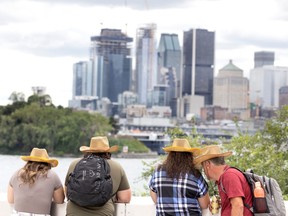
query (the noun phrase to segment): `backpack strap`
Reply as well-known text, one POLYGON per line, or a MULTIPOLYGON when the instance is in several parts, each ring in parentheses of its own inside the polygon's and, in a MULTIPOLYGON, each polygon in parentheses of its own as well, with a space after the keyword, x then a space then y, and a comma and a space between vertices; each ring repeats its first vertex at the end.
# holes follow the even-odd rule
POLYGON ((267 192, 267 193, 272 195, 272 191, 269 191, 269 189, 270 187, 271 190, 272 186, 271 178, 268 179, 268 182, 266 182, 266 180, 265 176, 262 176, 263 186, 265 188, 265 192, 267 192), (269 187, 268 186, 269 183, 269 187))
MULTIPOLYGON (((251 206, 248 204, 244 202, 245 198, 243 198, 243 202, 245 207, 251 211, 253 213, 254 213, 253 206, 251 206)), ((238 170, 241 174, 242 172, 242 174, 245 178, 248 183, 249 185, 249 183, 244 174, 242 170, 241 170, 236 167, 229 167, 223 172, 225 172, 230 168, 232 168, 238 170)), ((220 182, 220 186, 222 191, 227 195, 227 193, 223 185, 222 180, 221 178, 220 182)))

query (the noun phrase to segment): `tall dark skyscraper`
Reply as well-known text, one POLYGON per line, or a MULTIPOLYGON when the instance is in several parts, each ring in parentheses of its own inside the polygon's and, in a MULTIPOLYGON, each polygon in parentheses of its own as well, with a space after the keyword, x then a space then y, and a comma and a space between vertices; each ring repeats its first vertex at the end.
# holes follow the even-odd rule
POLYGON ((193 29, 184 32, 183 45, 183 64, 182 95, 199 95, 204 96, 204 101, 205 105, 213 105, 213 89, 214 67, 215 41, 215 33, 204 29, 193 29))
POLYGON ((91 36, 91 47, 90 58, 93 62, 93 70, 95 75, 94 80, 94 90, 96 95, 100 98, 106 97, 110 99, 111 102, 117 102, 118 98, 118 95, 130 89, 131 78, 132 68, 131 49, 129 44, 134 40, 132 38, 127 36, 118 29, 102 29, 100 36, 91 36))
POLYGON ((254 55, 254 68, 261 67, 263 67, 265 65, 274 65, 274 61, 275 57, 274 56, 274 52, 264 51, 258 51, 260 52, 255 52, 254 55))

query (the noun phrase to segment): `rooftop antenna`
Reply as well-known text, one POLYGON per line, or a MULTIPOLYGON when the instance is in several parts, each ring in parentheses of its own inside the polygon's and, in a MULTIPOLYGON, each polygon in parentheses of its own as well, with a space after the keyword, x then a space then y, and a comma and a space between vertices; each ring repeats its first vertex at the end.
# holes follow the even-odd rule
MULTIPOLYGON (((125 23, 125 31, 126 37, 128 34, 127 25, 129 24, 125 23)), ((124 6, 126 10, 127 8, 127 0, 124 0, 124 6)))
POLYGON ((145 1, 145 5, 147 12, 149 9, 149 7, 148 0, 143 0, 145 1))
POLYGON ((126 22, 125 25, 125 34, 128 35, 128 29, 127 31, 128 27, 127 29, 128 24, 126 22))

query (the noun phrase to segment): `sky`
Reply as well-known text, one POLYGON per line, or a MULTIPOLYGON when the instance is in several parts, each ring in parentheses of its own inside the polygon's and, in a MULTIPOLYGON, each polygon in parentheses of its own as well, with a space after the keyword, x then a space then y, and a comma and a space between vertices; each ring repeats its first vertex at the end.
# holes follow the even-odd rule
POLYGON ((12 92, 20 92, 25 94, 26 99, 33 94, 32 87, 40 86, 46 88, 46 93, 50 95, 54 105, 68 107, 68 100, 72 100, 73 64, 82 61, 87 61, 89 57, 90 36, 100 35, 101 28, 120 29, 130 37, 135 38, 137 28, 144 24, 153 23, 157 24, 157 36, 159 40, 161 33, 178 33, 180 44, 183 40, 183 32, 195 28, 200 28, 215 32, 215 75, 232 59, 234 64, 243 70, 245 76, 249 78, 249 72, 254 66, 254 52, 261 51, 273 51, 275 55, 274 66, 288 66, 288 0, 165 0, 20 0, 0 0, 0 68, 1 72, 0 85, 0 105, 6 105, 12 102, 8 99, 12 92))

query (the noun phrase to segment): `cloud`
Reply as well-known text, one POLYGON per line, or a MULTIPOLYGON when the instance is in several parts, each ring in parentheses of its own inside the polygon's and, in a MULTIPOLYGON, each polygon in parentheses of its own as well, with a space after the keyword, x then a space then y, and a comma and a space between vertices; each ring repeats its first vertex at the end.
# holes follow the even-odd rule
POLYGON ((7 25, 11 23, 20 22, 20 19, 16 18, 16 17, 6 12, 0 11, 0 26, 2 26, 7 25))
MULTIPOLYGON (((32 0, 35 1, 40 2, 40 1, 52 4, 65 4, 85 6, 99 6, 112 7, 110 8, 117 7, 125 7, 138 10, 162 9, 171 8, 175 8, 184 7, 189 4, 190 4, 191 1, 187 0, 179 0, 175 1, 171 0, 120 0, 71 0, 59 0, 55 1, 47 0, 32 0)), ((201 1, 199 0, 193 0, 196 1, 201 1)))
POLYGON ((275 2, 279 3, 278 4, 279 9, 279 13, 277 13, 276 17, 280 20, 284 20, 288 21, 288 12, 287 14, 288 8, 288 1, 286 0, 279 0, 275 2))
POLYGON ((25 52, 30 53, 37 56, 52 57, 69 56, 82 58, 88 56, 89 52, 89 37, 82 40, 71 39, 67 33, 68 32, 59 32, 37 33, 33 34, 21 35, 17 33, 8 33, 2 32, 0 36, 0 45, 3 47, 8 47, 17 50, 25 52))
POLYGON ((240 32, 235 32, 223 36, 222 42, 218 42, 218 48, 225 49, 232 49, 244 47, 253 45, 254 47, 258 47, 262 49, 288 49, 288 42, 286 38, 278 35, 279 36, 275 35, 274 36, 265 34, 261 34, 261 32, 257 34, 252 34, 240 32))
MULTIPOLYGON (((0 0, 0 55, 1 59, 0 66, 7 74, 0 84, 0 92, 8 96, 15 90, 20 91, 27 88, 28 96, 31 92, 31 86, 38 85, 47 87, 47 91, 57 103, 66 104, 71 95, 72 81, 72 65, 78 61, 85 61, 89 59, 90 36, 99 35, 101 28, 116 28, 128 33, 128 36, 135 38, 136 34, 136 29, 139 25, 152 22, 157 24, 157 37, 162 33, 177 33, 181 44, 183 32, 193 28, 203 28, 216 33, 216 44, 215 63, 217 70, 228 63, 229 58, 248 73, 253 66, 253 55, 255 51, 268 50, 274 51, 279 60, 283 59, 281 65, 288 65, 284 61, 288 55, 288 28, 286 28, 288 19, 288 0, 240 0, 236 1, 226 0, 136 0, 28 0, 0 0), (20 83, 15 83, 16 76, 20 83), (62 97, 59 92, 66 93, 62 97)), ((131 48, 135 49, 135 39, 131 48)), ((0 94, 0 100, 4 97, 0 94)))

